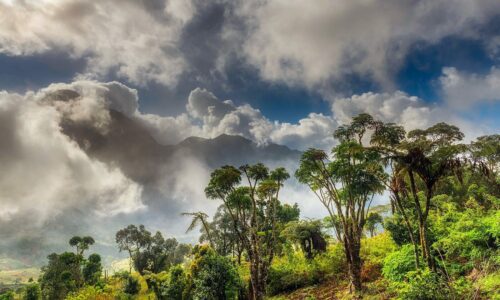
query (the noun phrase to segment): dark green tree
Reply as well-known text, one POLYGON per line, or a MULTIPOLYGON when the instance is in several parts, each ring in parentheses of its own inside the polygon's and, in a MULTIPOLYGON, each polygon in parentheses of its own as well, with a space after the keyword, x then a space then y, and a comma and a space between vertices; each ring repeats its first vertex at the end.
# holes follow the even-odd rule
POLYGON ((77 290, 83 283, 80 267, 80 256, 70 252, 65 252, 61 254, 52 253, 48 257, 49 263, 42 268, 42 272, 40 278, 40 285, 42 293, 42 298, 45 299, 55 300, 64 299, 68 293, 77 290))
POLYGON ((28 285, 27 284, 23 293, 23 300, 39 300, 41 297, 41 293, 39 284, 37 283, 32 282, 32 279, 31 281, 28 285))
POLYGON ((194 250, 194 259, 190 267, 191 281, 190 296, 194 299, 220 300, 231 299, 237 299, 240 282, 237 271, 231 261, 226 257, 218 255, 215 251, 206 245, 196 246, 194 250))
POLYGON ((138 228, 134 225, 130 225, 116 233, 116 239, 120 250, 124 250, 128 251, 134 268, 143 276, 146 272, 157 273, 167 270, 171 266, 182 262, 185 255, 189 253, 190 247, 184 244, 179 244, 175 238, 165 239, 160 232, 156 232, 153 236, 142 224, 138 228))
POLYGON ((82 256, 83 256, 85 250, 88 250, 90 246, 94 244, 96 242, 95 241, 92 237, 88 236, 81 237, 79 236, 73 236, 69 241, 70 246, 75 247, 76 247, 76 254, 82 256))
POLYGON ((299 244, 305 255, 308 259, 312 259, 315 254, 320 253, 326 251, 327 242, 324 237, 322 230, 322 225, 321 221, 317 220, 303 220, 301 221, 295 221, 289 222, 281 233, 282 236, 288 240, 299 244))
POLYGON ((251 298, 260 300, 264 298, 266 282, 270 266, 276 252, 278 243, 278 225, 277 208, 279 204, 279 193, 284 181, 290 177, 284 168, 278 168, 271 172, 265 165, 259 163, 254 165, 244 165, 238 169, 232 166, 225 166, 212 172, 210 181, 205 191, 208 198, 221 200, 232 221, 233 228, 241 245, 246 252, 250 265, 251 298), (245 185, 241 187, 242 177, 245 185))
POLYGON ((100 255, 94 253, 90 255, 86 261, 84 262, 84 266, 82 270, 82 274, 86 284, 92 285, 95 285, 100 279, 102 274, 102 270, 101 259, 100 255))

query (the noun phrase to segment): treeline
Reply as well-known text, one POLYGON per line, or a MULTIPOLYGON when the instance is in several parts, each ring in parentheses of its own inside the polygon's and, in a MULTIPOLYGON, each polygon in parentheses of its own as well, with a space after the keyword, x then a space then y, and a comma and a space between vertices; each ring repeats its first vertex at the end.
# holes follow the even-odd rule
POLYGON ((338 128, 334 134, 338 143, 329 153, 315 148, 304 152, 294 176, 300 182, 308 186, 322 206, 327 217, 321 220, 300 219, 300 211, 297 205, 282 204, 279 194, 290 175, 284 168, 270 169, 262 164, 222 167, 213 171, 205 191, 207 198, 221 203, 213 218, 202 212, 187 212, 182 214, 193 219, 187 231, 200 228, 200 245, 193 246, 178 243, 174 238, 166 239, 158 232, 153 235, 142 226, 130 225, 115 234, 119 250, 127 252, 131 263, 128 272, 103 277, 99 258, 95 253, 84 259, 84 253, 92 243, 89 238, 76 238, 71 244, 77 248, 75 253, 52 254, 39 280, 38 287, 42 299, 86 299, 84 295, 93 295, 102 299, 124 299, 147 295, 162 299, 261 299, 291 292, 301 287, 317 285, 317 289, 310 289, 311 298, 432 299, 499 299, 500 281, 500 211, 500 182, 498 173, 500 160, 500 135, 483 136, 469 144, 462 143, 464 136, 457 127, 445 123, 407 132, 398 124, 380 122, 366 113, 353 118, 352 123, 338 128), (372 207, 373 199, 381 195, 388 196, 388 206, 372 207), (56 295, 51 286, 61 287, 56 295))

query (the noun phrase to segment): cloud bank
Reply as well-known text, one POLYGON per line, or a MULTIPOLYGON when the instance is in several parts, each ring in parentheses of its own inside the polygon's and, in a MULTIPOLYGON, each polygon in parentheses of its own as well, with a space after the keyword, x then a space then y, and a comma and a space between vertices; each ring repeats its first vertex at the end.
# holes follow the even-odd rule
POLYGON ((127 178, 117 169, 91 159, 77 145, 61 132, 59 125, 62 116, 53 108, 37 102, 35 94, 14 95, 3 92, 0 95, 0 129, 3 145, 0 150, 0 164, 2 168, 2 179, 0 183, 0 221, 8 221, 18 213, 32 215, 31 221, 38 224, 80 202, 85 202, 95 213, 112 215, 131 212, 143 208, 141 201, 141 187, 127 178))
POLYGON ((448 37, 453 36, 480 41, 492 57, 498 56, 498 40, 495 33, 487 29, 489 22, 500 12, 500 2, 493 0, 435 0, 409 1, 389 0, 382 3, 373 0, 317 1, 313 4, 303 1, 206 1, 156 0, 150 1, 116 0, 88 1, 80 0, 44 1, 17 1, 1 0, 0 5, 0 53, 15 56, 28 56, 57 51, 69 54, 72 58, 86 60, 86 68, 79 78, 103 79, 112 74, 133 84, 144 86, 152 82, 173 88, 181 79, 201 83, 221 79, 223 85, 227 78, 226 70, 236 61, 256 69, 263 80, 323 89, 330 93, 333 85, 354 75, 372 79, 387 89, 394 90, 394 74, 398 71, 410 48, 417 43, 436 44, 448 37))

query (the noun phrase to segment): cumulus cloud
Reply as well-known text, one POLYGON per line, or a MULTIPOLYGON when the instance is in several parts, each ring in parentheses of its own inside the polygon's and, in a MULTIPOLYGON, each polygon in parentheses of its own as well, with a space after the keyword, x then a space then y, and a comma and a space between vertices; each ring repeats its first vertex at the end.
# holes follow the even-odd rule
POLYGON ((83 58, 87 60, 87 70, 81 77, 102 77, 111 72, 136 84, 145 84, 150 81, 168 85, 175 85, 178 76, 186 69, 186 63, 176 45, 184 25, 195 13, 190 1, 155 1, 114 0, 92 1, 73 0, 57 1, 44 0, 42 1, 0 1, 0 17, 2 24, 0 31, 0 53, 11 55, 30 55, 59 50, 68 53, 74 58, 83 58))
POLYGON ((406 130, 411 130, 419 128, 426 128, 440 122, 446 122, 457 126, 466 134, 466 140, 470 140, 480 135, 493 133, 494 129, 482 124, 474 124, 459 114, 452 111, 445 105, 430 104, 417 97, 408 95, 407 93, 401 91, 397 91, 392 93, 376 93, 370 92, 343 98, 335 99, 332 103, 332 110, 334 118, 341 124, 349 123, 352 117, 362 113, 369 113, 375 118, 383 121, 396 123, 404 126, 406 130))
POLYGON ((404 125, 407 130, 428 127, 439 121, 445 121, 461 126, 471 138, 491 130, 487 128, 480 128, 472 125, 458 114, 450 113, 446 106, 427 103, 421 99, 401 91, 386 93, 376 93, 370 92, 343 98, 335 98, 331 100, 332 116, 319 113, 311 113, 296 123, 289 123, 270 120, 257 109, 248 104, 236 105, 230 100, 222 100, 206 89, 196 88, 187 96, 186 111, 176 116, 162 116, 154 114, 145 114, 140 111, 137 91, 117 82, 104 83, 93 81, 76 81, 69 84, 53 84, 39 92, 41 98, 50 93, 52 103, 64 116, 74 121, 91 123, 105 131, 109 120, 109 108, 120 111, 146 128, 157 141, 163 144, 175 144, 190 136, 214 138, 222 134, 239 135, 252 140, 261 145, 272 143, 286 145, 294 149, 304 150, 310 147, 328 149, 334 144, 333 133, 338 125, 350 122, 351 118, 360 113, 368 113, 385 122, 393 122, 404 125), (62 90, 72 90, 78 93, 79 101, 71 102, 61 100, 54 95, 62 90))
POLYGON ((336 126, 336 122, 329 117, 322 114, 312 113, 305 118, 300 120, 297 124, 292 124, 284 122, 271 121, 267 118, 258 110, 247 104, 237 106, 230 100, 222 101, 210 92, 206 90, 197 88, 191 92, 188 99, 187 110, 190 116, 200 120, 202 124, 200 133, 204 136, 209 137, 215 137, 221 134, 240 135, 255 141, 259 144, 275 143, 286 145, 294 149, 298 149, 302 150, 314 146, 319 147, 332 145, 333 140, 331 136, 333 131, 336 126))
POLYGON ((500 70, 497 68, 492 68, 489 73, 484 75, 470 74, 458 71, 456 68, 449 67, 443 69, 443 73, 440 79, 441 86, 445 101, 451 108, 459 110, 467 109, 477 104, 487 102, 500 101, 500 70))
POLYGON ((243 43, 243 52, 249 62, 257 68, 264 79, 314 87, 352 73, 369 76, 386 86, 391 86, 391 73, 397 70, 409 47, 416 42, 435 43, 448 36, 455 35, 477 38, 482 38, 476 29, 490 20, 500 9, 500 2, 493 0, 469 1, 465 0, 450 1, 446 0, 403 1, 393 0, 380 2, 363 0, 335 1, 321 0, 313 3, 297 0, 295 1, 275 1, 247 2, 238 10, 248 24, 249 36, 243 43))
POLYGON ((141 198, 142 187, 124 176, 120 170, 91 159, 79 146, 61 132, 60 123, 63 114, 68 113, 77 119, 90 117, 91 113, 82 108, 82 115, 74 113, 78 109, 65 107, 59 111, 52 106, 44 105, 34 93, 21 95, 0 92, 0 133, 3 145, 0 150, 0 165, 2 169, 2 178, 0 182, 0 223, 29 216, 30 224, 40 225, 45 221, 76 207, 84 208, 91 213, 111 215, 133 212, 144 208, 141 198))

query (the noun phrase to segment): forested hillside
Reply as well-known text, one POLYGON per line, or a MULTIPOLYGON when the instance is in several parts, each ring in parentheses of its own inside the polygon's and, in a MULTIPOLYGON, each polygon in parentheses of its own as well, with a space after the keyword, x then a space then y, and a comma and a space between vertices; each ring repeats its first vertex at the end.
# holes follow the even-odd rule
MULTIPOLYGON (((296 171, 281 167, 271 168, 262 163, 218 166, 212 170, 209 182, 204 188, 206 198, 220 205, 213 216, 201 211, 186 211, 181 214, 192 221, 186 230, 199 232, 199 242, 195 244, 180 243, 176 237, 152 231, 140 224, 124 224, 115 237, 116 250, 127 255, 130 263, 127 269, 113 273, 105 268, 99 253, 93 253, 94 240, 90 231, 87 236, 68 236, 68 252, 47 254, 47 260, 38 277, 30 279, 29 283, 6 287, 0 296, 1 300, 18 299, 253 299, 500 299, 500 134, 482 136, 469 143, 464 142, 464 135, 458 127, 445 123, 406 132, 401 125, 379 121, 368 114, 360 114, 334 132, 336 146, 332 149, 309 149, 301 153, 296 171), (298 205, 284 204, 281 193, 291 176, 312 191, 323 208, 324 219, 303 218, 298 205), (374 205, 374 198, 383 198, 388 205, 374 205)), ((207 140, 189 138, 179 145, 177 151, 190 148, 190 143, 203 144, 204 156, 216 155, 217 148, 207 140)), ((69 125, 64 129, 81 138, 90 133, 71 129, 69 125)), ((240 149, 258 157, 258 150, 242 145, 240 149)), ((106 155, 103 146, 95 151, 95 155, 106 155)), ((113 115, 117 123, 121 116, 113 115)), ((275 145, 275 151, 283 151, 275 145)))

